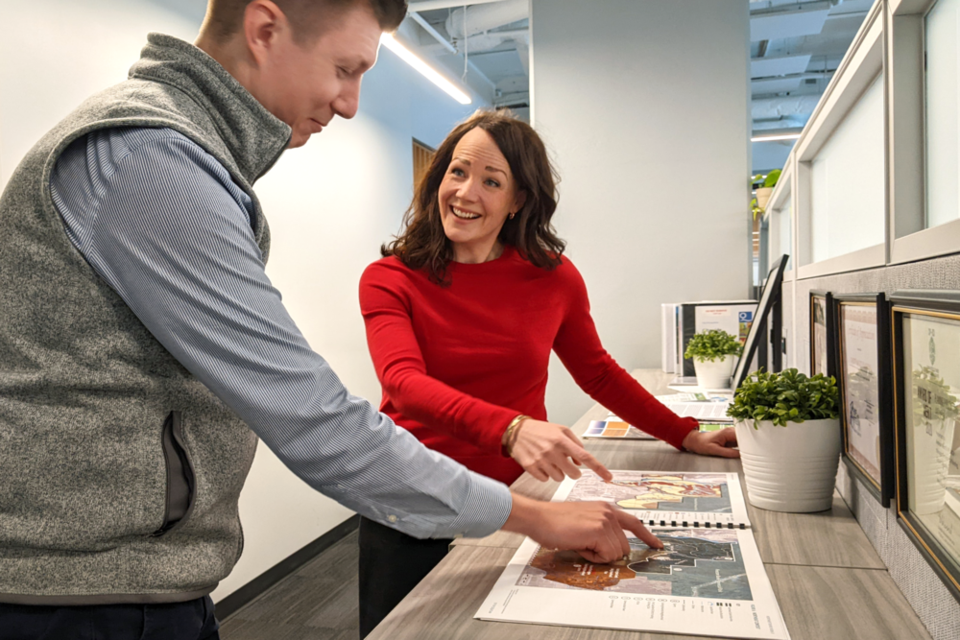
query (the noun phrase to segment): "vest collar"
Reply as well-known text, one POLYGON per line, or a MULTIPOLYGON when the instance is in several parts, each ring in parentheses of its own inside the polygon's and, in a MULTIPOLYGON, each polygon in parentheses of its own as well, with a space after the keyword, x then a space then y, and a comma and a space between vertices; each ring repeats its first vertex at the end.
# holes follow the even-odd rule
POLYGON ((129 77, 167 84, 185 92, 207 112, 217 127, 217 134, 224 142, 245 179, 252 184, 270 169, 288 145, 291 137, 291 128, 274 116, 211 56, 192 44, 171 36, 155 33, 151 33, 138 61, 130 68, 129 77))

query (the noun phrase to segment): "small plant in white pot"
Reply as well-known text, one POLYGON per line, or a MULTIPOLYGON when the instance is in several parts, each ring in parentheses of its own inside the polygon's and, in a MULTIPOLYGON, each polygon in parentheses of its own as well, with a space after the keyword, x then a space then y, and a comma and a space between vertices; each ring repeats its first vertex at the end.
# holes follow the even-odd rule
POLYGON ((684 354, 685 358, 693 360, 696 373, 698 386, 704 389, 719 389, 728 388, 731 376, 738 356, 742 353, 743 347, 736 337, 722 330, 711 330, 694 335, 690 340, 684 354))
MULTIPOLYGON (((766 207, 781 174, 781 170, 777 169, 765 175, 754 176, 752 182, 760 185, 756 190, 756 205, 760 210, 765 211, 766 207), (762 183, 758 182, 762 179, 762 183)), ((757 217, 755 212, 754 217, 757 217)))
POLYGON ((788 369, 779 374, 760 371, 749 376, 737 390, 727 414, 733 416, 750 504, 764 509, 797 513, 821 511, 831 509, 841 446, 841 436, 839 424, 839 396, 835 378, 818 374, 810 378, 796 369, 788 369))

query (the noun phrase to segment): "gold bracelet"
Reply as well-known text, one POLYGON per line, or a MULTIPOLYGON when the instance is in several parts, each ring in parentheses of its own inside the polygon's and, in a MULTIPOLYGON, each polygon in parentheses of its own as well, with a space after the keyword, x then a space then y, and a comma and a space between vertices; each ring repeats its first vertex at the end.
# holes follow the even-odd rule
POLYGON ((513 418, 506 430, 502 439, 502 447, 504 452, 507 457, 511 457, 513 445, 511 441, 516 430, 524 419, 533 419, 529 416, 520 414, 513 418))

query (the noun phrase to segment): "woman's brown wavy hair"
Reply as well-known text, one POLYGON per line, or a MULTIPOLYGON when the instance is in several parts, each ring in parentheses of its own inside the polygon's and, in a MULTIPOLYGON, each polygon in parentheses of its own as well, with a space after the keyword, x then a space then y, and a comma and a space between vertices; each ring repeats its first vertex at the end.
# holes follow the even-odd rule
POLYGON ((453 130, 436 151, 429 167, 417 185, 413 200, 404 217, 400 235, 381 247, 382 256, 395 256, 411 269, 426 269, 431 279, 441 285, 447 284, 447 266, 453 257, 453 248, 443 229, 438 201, 438 190, 451 161, 455 147, 466 133, 479 127, 491 136, 508 162, 518 190, 526 192, 525 204, 513 219, 506 219, 498 237, 501 243, 515 247, 523 258, 540 268, 552 269, 560 264, 565 242, 556 235, 550 221, 557 207, 556 183, 558 179, 550 163, 544 143, 532 127, 506 112, 479 110, 453 130))

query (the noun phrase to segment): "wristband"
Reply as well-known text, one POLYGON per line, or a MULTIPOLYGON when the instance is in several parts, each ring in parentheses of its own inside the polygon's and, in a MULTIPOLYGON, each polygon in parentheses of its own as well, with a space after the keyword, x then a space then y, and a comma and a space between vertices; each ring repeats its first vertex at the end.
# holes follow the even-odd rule
POLYGON ((513 418, 503 435, 502 442, 503 451, 506 457, 510 457, 512 453, 513 444, 512 440, 515 432, 524 419, 533 419, 529 416, 520 414, 513 418))

